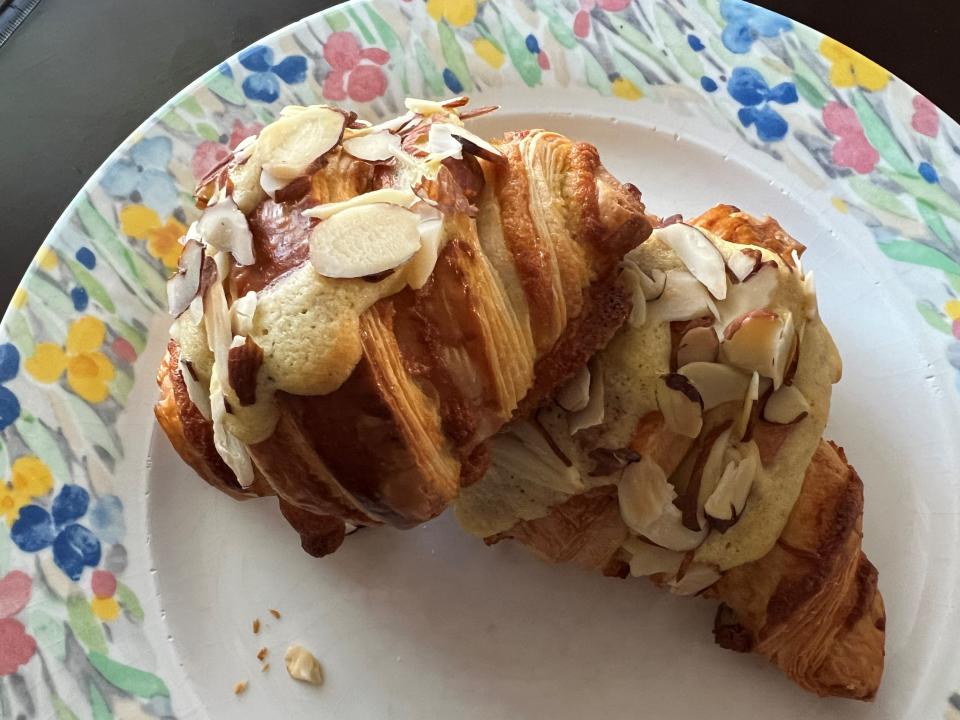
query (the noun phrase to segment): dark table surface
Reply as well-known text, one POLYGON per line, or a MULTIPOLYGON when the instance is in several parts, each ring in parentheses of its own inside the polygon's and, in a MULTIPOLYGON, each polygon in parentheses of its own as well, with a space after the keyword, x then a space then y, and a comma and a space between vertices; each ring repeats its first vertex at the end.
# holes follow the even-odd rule
MULTIPOLYGON (((262 36, 331 4, 320 0, 272 0, 268 3, 245 0, 44 0, 0 52, 0 241, 3 247, 0 268, 0 308, 5 307, 29 261, 62 210, 96 168, 127 135, 166 100, 213 65, 262 36)), ((955 45, 960 37, 960 0, 779 0, 764 0, 760 3, 827 33, 887 67, 955 117, 960 117, 960 53, 955 45)))

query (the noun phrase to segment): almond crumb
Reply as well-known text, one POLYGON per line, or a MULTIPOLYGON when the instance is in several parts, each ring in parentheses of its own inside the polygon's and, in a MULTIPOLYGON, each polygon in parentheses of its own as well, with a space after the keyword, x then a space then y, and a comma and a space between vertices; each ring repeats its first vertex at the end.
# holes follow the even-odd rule
POLYGON ((266 663, 262 666, 261 671, 262 672, 266 672, 268 671, 270 667, 270 663, 266 663))
POLYGON ((267 655, 268 651, 267 647, 262 647, 257 654, 257 659, 262 662, 267 655))
POLYGON ((270 613, 274 618, 279 620, 281 618, 281 614, 278 610, 270 608, 269 611, 270 613))
POLYGON ((254 634, 258 634, 260 630, 260 622, 259 618, 257 618, 253 620, 252 625, 252 630, 254 634))
POLYGON ((235 684, 234 689, 234 694, 239 695, 243 694, 247 689, 248 685, 248 681, 240 681, 235 684))

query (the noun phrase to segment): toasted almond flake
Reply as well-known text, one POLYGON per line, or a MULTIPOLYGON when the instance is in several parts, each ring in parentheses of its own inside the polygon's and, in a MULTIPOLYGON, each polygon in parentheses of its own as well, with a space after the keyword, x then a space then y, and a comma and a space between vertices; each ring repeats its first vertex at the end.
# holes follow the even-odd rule
POLYGON ((381 204, 389 204, 409 208, 420 200, 411 189, 382 188, 359 195, 345 201, 322 204, 302 211, 302 216, 317 218, 324 220, 346 210, 368 205, 381 204))
POLYGON ((253 152, 245 161, 231 163, 227 169, 227 175, 232 186, 230 196, 242 213, 247 214, 251 213, 266 195, 261 185, 262 168, 256 145, 253 152))
POLYGON ((725 300, 717 304, 722 328, 735 319, 751 311, 767 309, 771 305, 780 282, 780 272, 778 266, 770 261, 762 262, 759 269, 740 283, 729 285, 728 294, 725 300))
POLYGON ((443 102, 439 102, 414 98, 406 98, 404 102, 405 107, 411 112, 422 116, 427 117, 437 114, 447 115, 451 115, 451 107, 456 107, 456 105, 448 106, 447 103, 455 102, 459 102, 461 98, 456 98, 443 102))
POLYGON ((268 655, 268 647, 262 647, 258 652, 256 656, 258 661, 263 662, 264 658, 268 655))
MULTIPOLYGON (((410 287, 416 290, 422 288, 427 282, 432 274, 442 248, 444 239, 442 218, 438 217, 419 221, 418 227, 421 243, 420 249, 416 252, 407 265, 406 272, 407 282, 410 287)), ((417 205, 428 207, 424 202, 417 205)))
POLYGON ((813 271, 809 271, 803 278, 802 288, 804 295, 804 313, 807 320, 815 320, 818 316, 818 306, 813 271))
POLYGON ((201 272, 204 259, 204 249, 200 243, 191 239, 186 242, 180 256, 178 263, 178 271, 167 282, 168 312, 177 318, 188 308, 200 290, 201 272))
POLYGON ((238 681, 234 686, 233 691, 235 695, 241 695, 247 690, 248 686, 248 681, 238 681))
POLYGON ((695 327, 687 331, 680 340, 677 351, 677 367, 681 368, 693 362, 703 362, 712 363, 716 361, 719 353, 719 340, 713 327, 695 327))
POLYGON ((275 201, 277 192, 286 187, 291 181, 278 178, 268 171, 264 170, 260 173, 259 182, 260 186, 265 194, 275 201))
POLYGON ((289 181, 305 174, 313 163, 339 144, 347 119, 343 112, 324 106, 310 106, 281 114, 280 118, 263 129, 260 134, 258 144, 263 163, 263 169, 278 180, 289 181))
POLYGON ((759 249, 753 248, 745 248, 733 254, 727 261, 727 265, 731 273, 737 282, 742 282, 758 270, 762 261, 762 255, 759 249))
POLYGON ((313 228, 310 237, 310 261, 320 275, 332 278, 359 278, 391 270, 406 262, 421 248, 421 240, 418 215, 397 205, 383 203, 349 208, 330 217, 313 228))
POLYGON ((288 673, 293 679, 315 685, 321 685, 323 681, 322 667, 316 657, 301 645, 294 644, 287 649, 284 658, 288 673))
POLYGON ((679 569, 684 558, 684 553, 671 550, 652 544, 636 538, 632 538, 624 543, 623 547, 631 555, 629 563, 631 575, 635 577, 648 576, 661 573, 676 574, 679 569))
POLYGON ((709 518, 729 522, 713 525, 722 531, 726 530, 741 515, 752 487, 760 468, 759 449, 754 441, 738 444, 727 463, 715 489, 705 503, 704 510, 709 518))
POLYGON ((642 278, 649 280, 636 264, 630 260, 624 260, 621 264, 621 278, 625 288, 631 294, 632 302, 632 308, 628 320, 630 326, 636 328, 642 327, 646 319, 646 307, 647 301, 642 282, 642 278))
POLYGON ((711 446, 702 470, 698 495, 698 520, 701 527, 703 526, 705 504, 716 488, 728 461, 727 456, 730 447, 732 427, 728 427, 715 438, 711 446))
POLYGON ((695 532, 683 526, 681 512, 672 502, 677 496, 659 465, 645 456, 639 462, 630 464, 624 469, 618 487, 618 499, 621 516, 625 524, 634 532, 665 548, 678 551, 690 550, 701 545, 707 534, 707 528, 695 532))
POLYGON ((252 630, 254 634, 258 634, 260 630, 261 626, 261 622, 260 622, 259 618, 255 618, 252 622, 252 630))
POLYGON ((558 405, 567 412, 575 412, 584 409, 589 401, 590 375, 588 367, 583 365, 568 382, 557 391, 555 398, 558 405))
POLYGON ((244 162, 253 154, 258 135, 254 134, 242 139, 233 150, 233 157, 236 162, 244 162))
POLYGON ((696 595, 712 585, 720 579, 721 575, 716 569, 707 564, 694 562, 689 566, 681 577, 672 580, 667 584, 672 593, 678 595, 696 595))
POLYGON ((443 123, 443 124, 434 123, 431 127, 431 134, 437 125, 445 125, 445 131, 457 141, 462 147, 463 151, 491 162, 497 162, 504 159, 500 150, 482 138, 459 125, 443 123))
POLYGON ((454 126, 448 123, 435 122, 430 125, 426 144, 424 148, 433 158, 462 158, 463 144, 452 134, 451 130, 454 126))
POLYGON ((652 268, 648 274, 641 270, 640 282, 646 301, 652 301, 659 299, 666 288, 667 274, 663 271, 657 268, 652 268))
POLYGON ((281 614, 278 610, 274 609, 270 608, 272 609, 269 609, 270 614, 276 619, 281 619, 281 614))
POLYGON ((755 371, 752 375, 748 388, 743 399, 741 410, 735 421, 732 430, 732 434, 738 441, 743 439, 748 427, 752 414, 754 403, 759 399, 759 374, 755 371))
POLYGON ((723 256, 711 240, 699 229, 687 224, 678 222, 656 230, 657 237, 673 250, 694 277, 704 285, 717 300, 725 299, 727 292, 726 266, 723 256))
POLYGON ((590 380, 589 387, 589 398, 587 404, 580 410, 571 413, 568 417, 569 434, 573 435, 584 429, 597 426, 604 422, 605 414, 605 393, 603 368, 598 357, 596 355, 589 363, 590 380))
POLYGON ((253 322, 258 300, 257 292, 250 290, 244 296, 234 301, 230 308, 231 324, 232 330, 235 335, 247 336, 251 334, 253 327, 253 322))
POLYGON ((684 270, 670 270, 665 274, 663 291, 659 298, 652 301, 648 300, 646 311, 646 324, 651 325, 669 322, 688 320, 709 315, 717 316, 718 310, 706 288, 690 273, 684 270))
POLYGON ((783 374, 795 342, 795 335, 791 313, 786 312, 782 315, 764 310, 754 310, 733 320, 724 331, 724 338, 720 350, 720 357, 726 362, 750 372, 755 371, 773 380, 776 389, 782 382, 783 374))
POLYGON ((232 198, 226 198, 206 208, 198 221, 198 231, 205 244, 219 251, 231 253, 238 265, 247 266, 254 263, 253 244, 253 237, 246 218, 232 198))
POLYGON ((401 141, 398 135, 384 129, 377 132, 373 132, 362 135, 357 135, 344 139, 342 144, 345 151, 354 157, 369 162, 384 162, 390 160, 401 152, 401 141))
POLYGON ((672 373, 660 377, 656 387, 656 398, 658 407, 665 420, 666 427, 671 431, 687 437, 694 438, 698 436, 702 427, 702 399, 696 388, 685 375, 677 373, 672 373))
POLYGON ((212 417, 209 393, 203 386, 183 357, 181 356, 178 362, 178 368, 184 381, 188 396, 190 400, 206 420, 211 420, 212 417))
POLYGON ((799 389, 793 385, 783 385, 768 397, 764 406, 762 415, 764 420, 772 423, 786 425, 794 424, 808 415, 811 409, 809 403, 799 389))
POLYGON ((707 411, 721 404, 742 399, 748 387, 751 375, 737 368, 721 363, 694 362, 683 366, 678 372, 688 378, 697 390, 703 403, 703 410, 707 411))

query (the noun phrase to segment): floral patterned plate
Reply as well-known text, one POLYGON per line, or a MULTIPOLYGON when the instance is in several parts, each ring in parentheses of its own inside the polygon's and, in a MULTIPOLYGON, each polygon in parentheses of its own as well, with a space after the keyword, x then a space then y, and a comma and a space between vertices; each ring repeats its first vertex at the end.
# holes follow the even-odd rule
POLYGON ((849 48, 778 15, 735 0, 356 0, 283 29, 214 69, 165 105, 109 158, 59 220, 23 281, 0 327, 0 709, 3 718, 425 718, 741 717, 891 718, 959 717, 958 580, 958 379, 960 375, 960 127, 916 92, 849 48), (458 92, 505 109, 475 122, 481 134, 540 124, 596 143, 611 170, 639 185, 656 213, 695 213, 720 200, 774 216, 811 248, 805 262, 817 272, 822 310, 842 349, 847 375, 836 389, 829 435, 845 445, 866 484, 865 547, 878 568, 888 608, 888 662, 884 686, 872 706, 811 698, 757 659, 713 647, 709 603, 666 597, 641 582, 612 582, 540 564, 515 547, 489 549, 458 532, 448 516, 415 531, 363 533, 323 562, 308 558, 268 502, 232 503, 193 478, 153 428, 154 373, 165 341, 164 281, 177 256, 177 239, 194 215, 190 195, 195 179, 289 103, 343 102, 371 118, 397 113, 405 96, 439 97, 458 92), (327 683, 320 689, 291 682, 282 669, 282 651, 295 639, 314 649, 326 667, 327 683))

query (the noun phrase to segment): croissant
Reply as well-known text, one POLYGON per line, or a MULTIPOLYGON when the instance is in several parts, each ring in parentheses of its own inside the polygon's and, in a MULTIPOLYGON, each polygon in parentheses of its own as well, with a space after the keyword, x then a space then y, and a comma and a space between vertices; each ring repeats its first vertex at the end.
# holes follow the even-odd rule
POLYGON ((462 492, 455 507, 463 528, 492 544, 508 539, 519 541, 548 562, 571 562, 611 576, 645 576, 671 592, 720 600, 714 631, 721 647, 764 655, 801 686, 818 694, 871 700, 878 689, 883 669, 885 616, 875 570, 861 550, 863 485, 840 448, 821 439, 829 408, 831 385, 840 379, 840 357, 819 316, 811 274, 804 274, 800 260, 804 248, 771 219, 761 221, 724 204, 685 224, 673 218, 626 258, 621 269, 634 293, 630 319, 603 351, 529 417, 510 423, 491 443, 488 475, 462 492))
POLYGON ((187 233, 179 270, 168 286, 172 314, 177 316, 158 375, 157 419, 180 456, 209 484, 237 499, 273 495, 309 553, 320 556, 335 550, 355 526, 413 527, 441 513, 465 486, 485 473, 488 441, 504 424, 535 407, 610 339, 630 311, 630 294, 618 273, 619 260, 652 232, 638 190, 607 173, 594 147, 542 129, 508 133, 490 144, 464 128, 464 120, 496 108, 464 111, 465 97, 441 103, 407 100, 408 113, 376 126, 357 119, 355 114, 323 106, 291 107, 202 181, 197 193, 203 214, 187 233))

